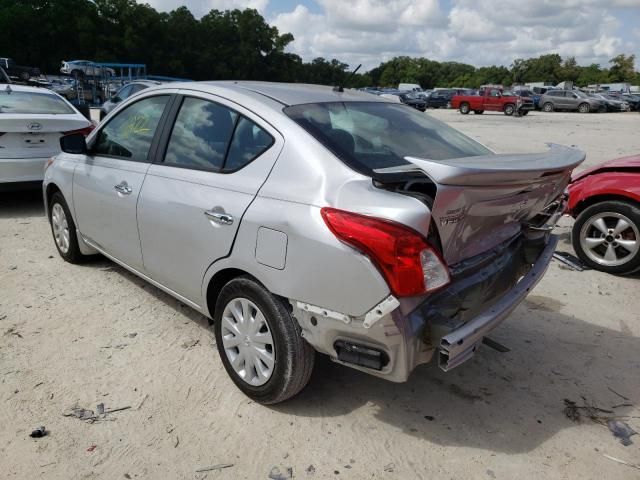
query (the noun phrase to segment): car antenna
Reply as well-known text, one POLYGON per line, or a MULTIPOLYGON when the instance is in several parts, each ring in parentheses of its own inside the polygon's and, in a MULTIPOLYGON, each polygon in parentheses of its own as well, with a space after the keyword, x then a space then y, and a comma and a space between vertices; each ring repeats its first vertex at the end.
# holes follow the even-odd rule
MULTIPOLYGON (((350 83, 351 80, 356 73, 361 68, 362 64, 359 64, 346 80, 345 84, 350 83)), ((333 91, 339 92, 343 92, 344 88, 340 85, 337 85, 333 87, 333 91)))

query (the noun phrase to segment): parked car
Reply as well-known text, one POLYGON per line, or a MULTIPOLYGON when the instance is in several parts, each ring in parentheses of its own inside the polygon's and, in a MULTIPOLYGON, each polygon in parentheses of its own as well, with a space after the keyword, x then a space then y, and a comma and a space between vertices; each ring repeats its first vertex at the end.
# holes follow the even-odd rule
POLYGON ((546 112, 552 112, 555 110, 570 110, 577 111, 581 113, 604 111, 605 106, 601 100, 589 97, 588 95, 580 91, 574 90, 550 90, 541 96, 539 103, 542 107, 542 110, 546 112))
POLYGON ((72 133, 87 134, 94 126, 63 98, 52 92, 42 88, 12 85, 0 88, 0 190, 27 188, 41 185, 43 179, 45 162, 51 157, 61 152, 59 140, 62 135, 72 133))
POLYGON ((308 382, 317 350, 344 365, 397 382, 405 381, 416 366, 436 358, 445 371, 471 358, 483 339, 511 313, 544 274, 558 241, 550 232, 565 207, 564 192, 572 170, 585 158, 582 152, 561 146, 535 155, 498 155, 443 123, 407 107, 365 93, 311 85, 240 81, 173 84, 149 88, 119 104, 88 138, 74 134, 61 139, 63 151, 46 169, 43 191, 55 244, 63 259, 75 263, 98 251, 213 320, 217 348, 227 373, 245 394, 261 403, 277 403, 297 394, 308 382))
POLYGON ((15 78, 20 80, 24 82, 28 81, 32 78, 40 76, 40 70, 35 67, 23 66, 19 65, 11 58, 2 57, 0 60, 0 66, 5 72, 9 77, 15 78))
POLYGON ((451 108, 451 99, 456 94, 454 90, 441 90, 433 90, 426 101, 428 108, 451 108))
POLYGON ((398 87, 398 91, 405 92, 418 92, 422 91, 422 87, 418 84, 412 83, 400 83, 398 87))
POLYGON ((640 269, 640 156, 632 156, 606 162, 575 175, 569 187, 569 200, 568 213, 576 219, 572 231, 572 241, 574 249, 581 260, 591 268, 613 274, 628 274, 640 269))
POLYGON ((634 111, 640 111, 640 95, 636 94, 625 94, 618 95, 614 96, 615 95, 609 95, 612 97, 626 102, 630 104, 630 109, 634 111))
POLYGON ((625 101, 620 97, 617 98, 609 95, 596 93, 587 94, 589 97, 598 99, 604 104, 606 112, 621 112, 630 111, 630 107, 629 103, 625 101))
POLYGON ((121 87, 110 100, 103 103, 100 109, 100 121, 121 102, 134 94, 152 86, 160 85, 162 82, 154 81, 144 80, 142 81, 138 81, 132 82, 121 87))
POLYGON ((0 68, 0 84, 8 84, 12 83, 10 79, 1 66, 0 68))
POLYGON ((50 85, 49 89, 66 98, 69 99, 73 98, 75 92, 73 83, 67 81, 55 79, 50 80, 50 85))
POLYGON ((427 103, 424 99, 417 95, 410 93, 401 93, 397 95, 400 98, 401 102, 423 112, 428 108, 426 107, 427 103))
POLYGON ((60 69, 60 73, 78 78, 87 77, 92 77, 115 76, 115 70, 99 65, 94 62, 83 60, 75 60, 71 61, 63 61, 60 69))
POLYGON ((506 115, 510 116, 516 113, 523 115, 527 115, 529 111, 533 109, 533 102, 530 98, 518 96, 510 92, 502 90, 500 87, 485 87, 480 90, 479 95, 456 95, 452 97, 451 103, 451 107, 455 109, 459 109, 460 113, 467 114, 472 111, 477 114, 481 114, 487 111, 493 111, 502 112, 506 115))

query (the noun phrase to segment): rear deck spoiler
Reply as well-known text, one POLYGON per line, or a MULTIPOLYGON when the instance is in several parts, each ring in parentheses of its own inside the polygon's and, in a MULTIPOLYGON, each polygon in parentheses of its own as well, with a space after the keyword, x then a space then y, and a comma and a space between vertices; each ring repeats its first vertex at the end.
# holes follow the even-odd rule
POLYGON ((433 160, 415 157, 403 157, 411 164, 394 167, 383 168, 373 170, 377 177, 396 174, 423 172, 434 182, 443 185, 464 185, 475 186, 529 184, 547 177, 570 172, 585 160, 586 154, 581 150, 556 144, 546 144, 551 148, 546 152, 529 154, 495 154, 443 160, 433 160))

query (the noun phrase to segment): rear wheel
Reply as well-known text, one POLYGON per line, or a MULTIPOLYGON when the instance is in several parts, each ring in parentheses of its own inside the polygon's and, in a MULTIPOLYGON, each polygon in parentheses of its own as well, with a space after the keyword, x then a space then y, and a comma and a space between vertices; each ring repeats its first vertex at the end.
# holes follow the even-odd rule
POLYGON ((573 227, 572 234, 572 241, 574 249, 581 260, 594 269, 613 274, 625 274, 630 273, 640 268, 640 207, 636 204, 620 201, 606 201, 590 206, 579 214, 573 227))
POLYGON ((514 114, 515 110, 515 106, 512 104, 508 104, 504 106, 504 114, 508 116, 512 116, 514 114))
POLYGON ((287 400, 301 391, 308 383, 313 367, 316 352, 302 337, 300 327, 292 316, 284 301, 273 295, 256 281, 248 277, 238 277, 224 286, 216 303, 214 319, 214 329, 217 347, 225 369, 238 388, 250 398, 262 404, 274 404, 287 400))
POLYGON ((61 257, 66 261, 72 263, 82 263, 87 257, 80 252, 76 232, 76 228, 66 202, 64 198, 60 192, 55 192, 52 197, 49 204, 49 219, 56 247, 61 257))
POLYGON ((578 107, 578 111, 581 113, 589 113, 590 109, 590 105, 587 103, 581 103, 578 107))
POLYGON ((554 107, 552 103, 550 102, 548 102, 543 105, 543 111, 548 112, 552 112, 554 111, 554 107))
POLYGON ((466 103, 462 103, 459 108, 460 113, 465 114, 469 114, 470 110, 470 108, 469 104, 465 102, 466 103))

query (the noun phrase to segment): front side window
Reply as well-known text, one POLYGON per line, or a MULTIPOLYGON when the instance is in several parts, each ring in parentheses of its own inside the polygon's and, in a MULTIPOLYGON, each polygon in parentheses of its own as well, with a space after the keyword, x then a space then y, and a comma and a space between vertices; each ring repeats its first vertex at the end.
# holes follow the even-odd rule
POLYGON ((342 160, 356 170, 370 175, 372 170, 410 164, 404 158, 408 156, 434 160, 450 159, 491 154, 490 150, 440 121, 411 109, 396 104, 377 102, 333 102, 297 105, 285 108, 284 112, 342 160))
POLYGON ((154 135, 165 107, 170 97, 165 95, 146 98, 130 105, 113 117, 98 134, 91 153, 97 155, 111 156, 133 161, 144 162, 148 161, 148 155, 154 135))
POLYGON ((0 90, 0 114, 6 113, 9 114, 71 114, 75 113, 72 107, 63 99, 55 95, 47 93, 39 93, 20 91, 12 91, 9 89, 0 90))

